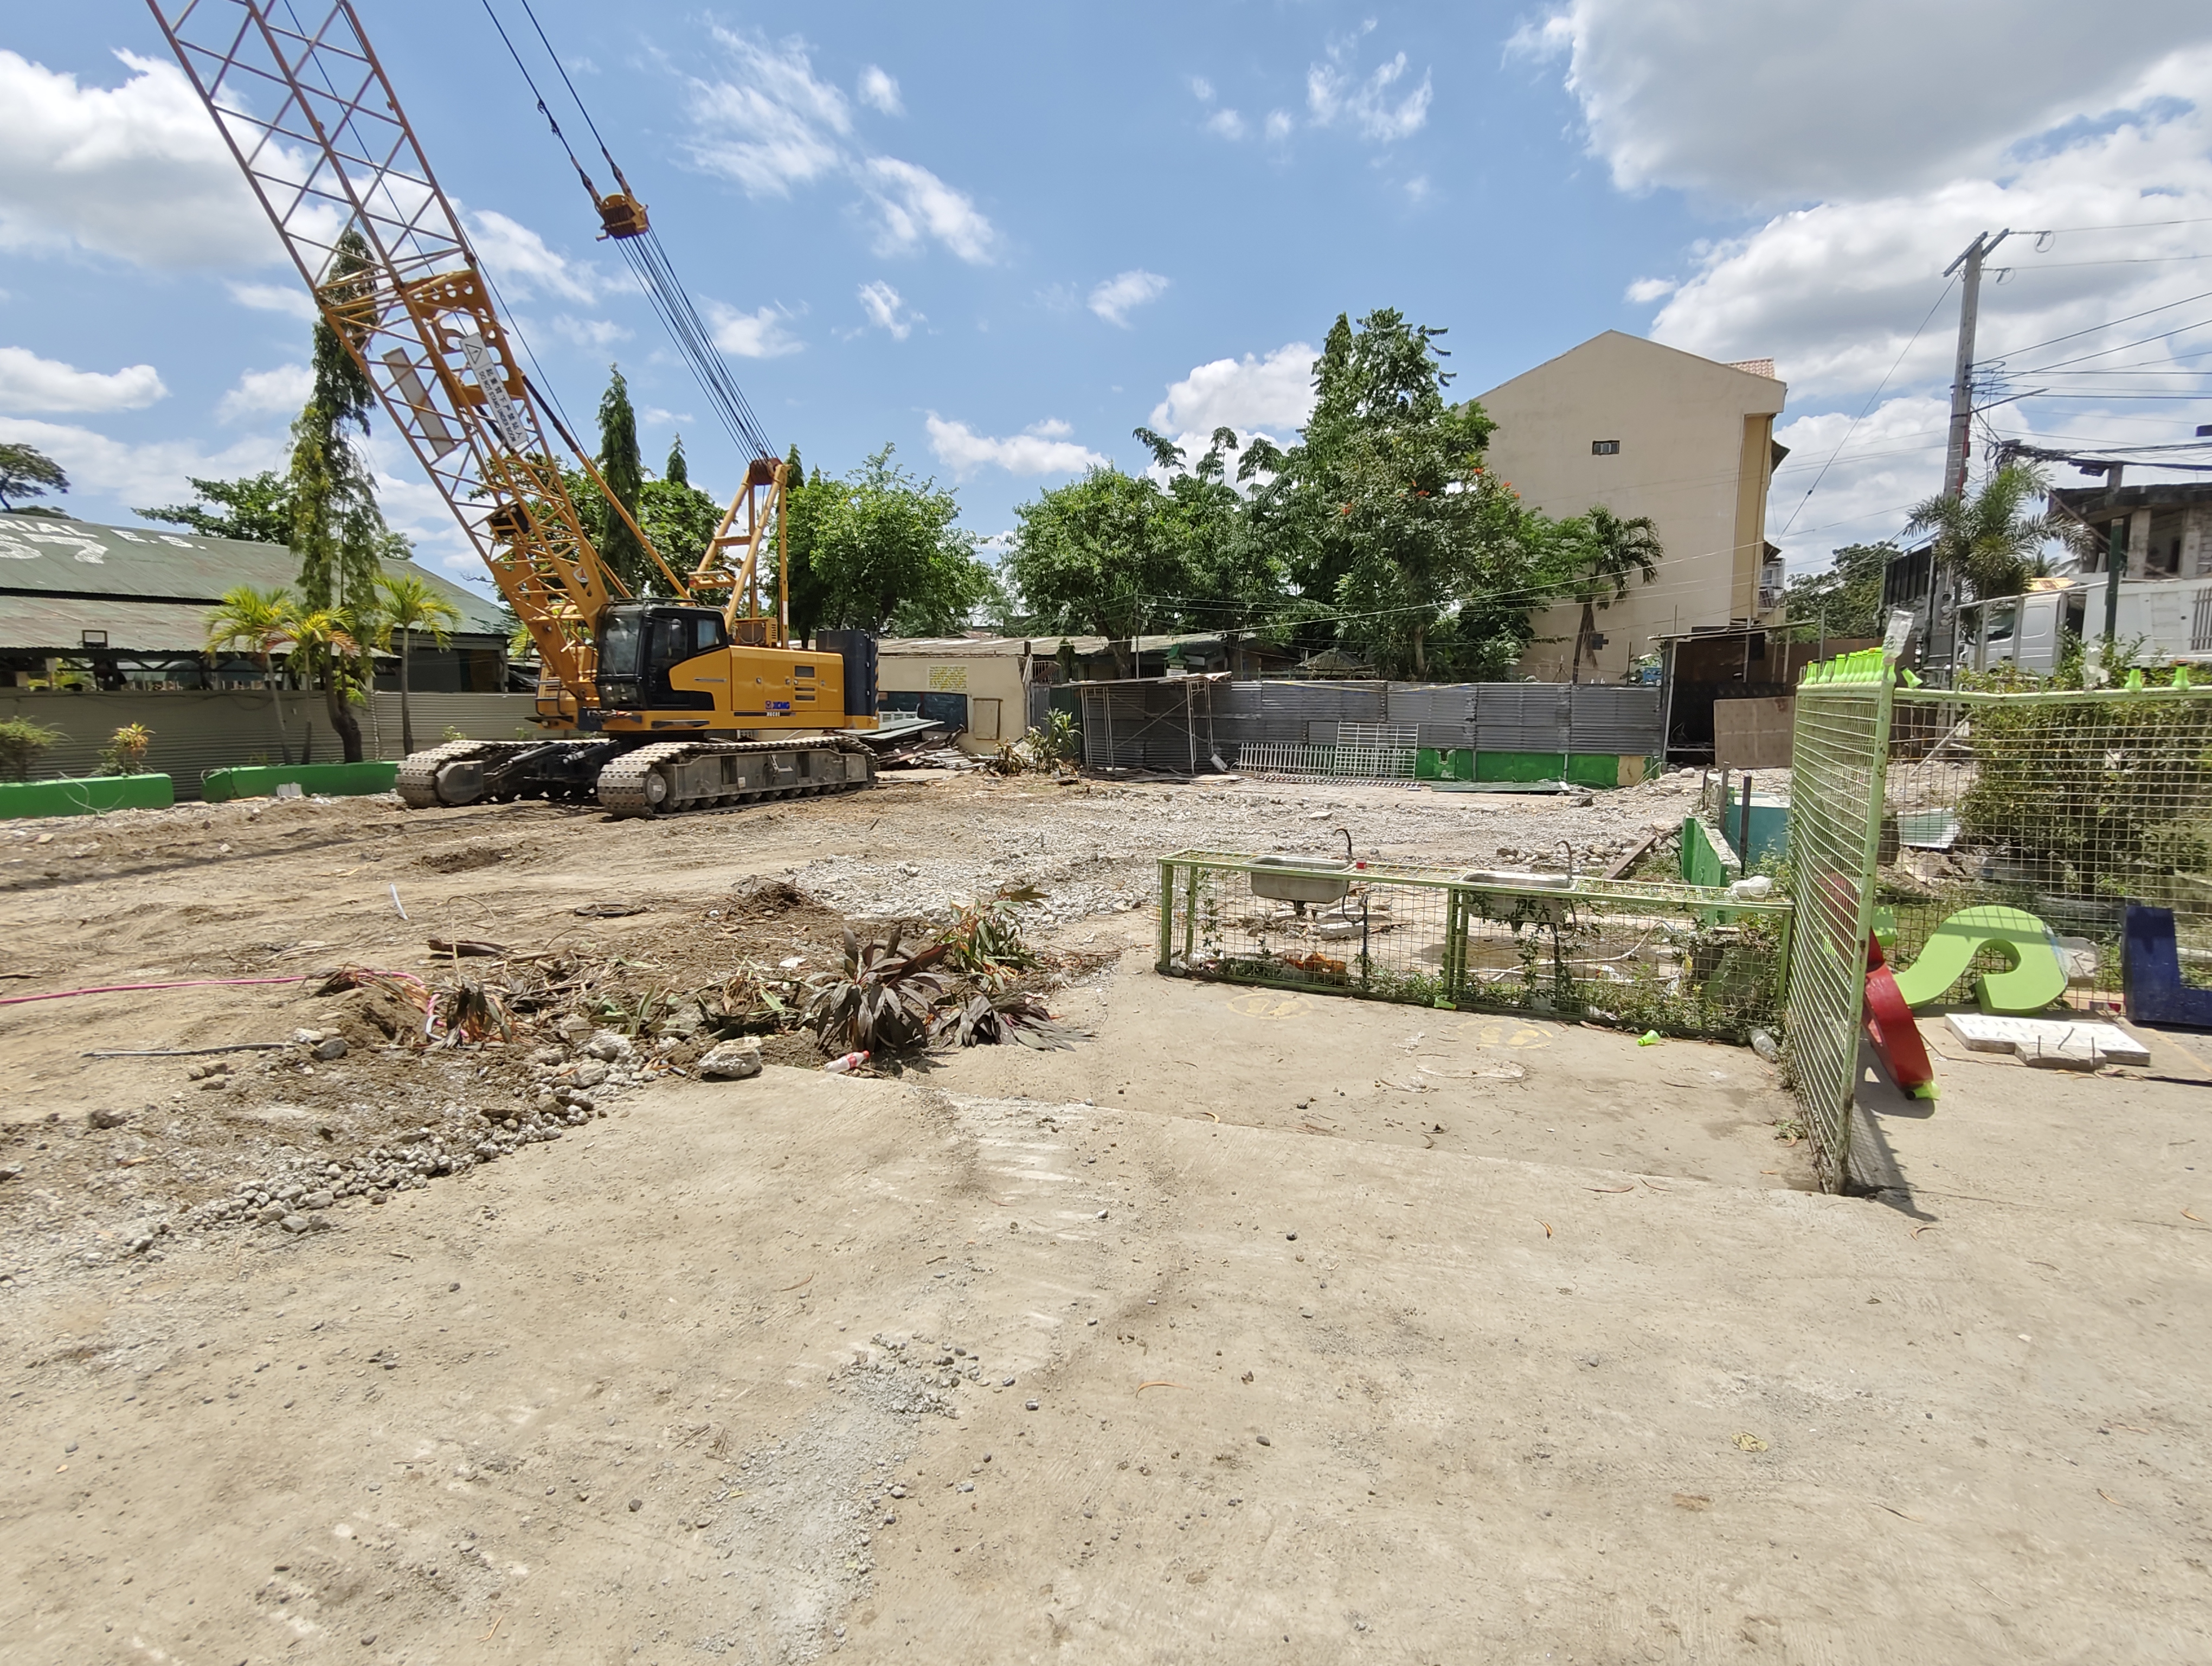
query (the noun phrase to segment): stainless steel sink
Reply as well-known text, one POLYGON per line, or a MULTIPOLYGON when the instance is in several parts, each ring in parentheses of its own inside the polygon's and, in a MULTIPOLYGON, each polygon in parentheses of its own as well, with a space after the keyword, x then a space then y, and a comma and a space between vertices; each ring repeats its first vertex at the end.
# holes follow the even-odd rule
POLYGON ((1294 857, 1266 856, 1256 859, 1250 878, 1253 893, 1258 897, 1300 903, 1339 902, 1347 895, 1352 883, 1348 864, 1294 857))
POLYGON ((1467 885, 1501 888, 1528 888, 1565 891, 1572 889, 1574 881, 1570 874, 1522 870, 1474 870, 1460 876, 1461 882, 1467 885))

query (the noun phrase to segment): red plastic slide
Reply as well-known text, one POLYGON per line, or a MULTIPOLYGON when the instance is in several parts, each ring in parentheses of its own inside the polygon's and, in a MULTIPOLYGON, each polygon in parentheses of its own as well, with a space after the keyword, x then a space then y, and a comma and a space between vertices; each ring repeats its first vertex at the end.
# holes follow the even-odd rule
POLYGON ((1936 1098, 1935 1073, 1923 1037, 1891 970, 1887 967, 1878 941, 1869 934, 1863 1018, 1866 1034, 1897 1086, 1914 1097, 1936 1098))

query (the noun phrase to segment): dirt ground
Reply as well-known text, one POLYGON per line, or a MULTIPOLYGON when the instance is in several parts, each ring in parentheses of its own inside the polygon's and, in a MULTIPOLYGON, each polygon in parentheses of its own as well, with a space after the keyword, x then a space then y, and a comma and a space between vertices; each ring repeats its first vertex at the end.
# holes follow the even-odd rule
POLYGON ((1442 860, 1613 854, 1683 812, 1680 779, 1578 801, 1242 784, 1060 787, 963 775, 896 778, 872 793, 653 824, 529 805, 408 815, 378 801, 231 806, 21 826, 0 837, 1 995, 218 977, 298 979, 0 1006, 0 1366, 10 1434, 0 1531, 0 1658, 46 1661, 899 1659, 1803 1661, 2201 1660, 2209 1653, 2203 1359, 2212 1190, 2199 1181, 2212 1047, 2158 1036, 2150 1069, 2077 1079, 1962 1053, 1931 1023, 1944 1095, 1934 1108, 1867 1090, 1868 1199, 1819 1195, 1771 1070, 1748 1051, 1535 1021, 1181 982, 1150 971, 1152 860, 1174 848, 1324 849, 1348 826, 1362 855, 1442 860), (975 1048, 876 1080, 827 1076, 791 1037, 751 1080, 691 1080, 702 1037, 620 1033, 650 991, 826 964, 843 919, 912 919, 1026 881, 1058 1013, 1092 1037, 1069 1052, 975 1048), (467 970, 426 939, 494 941, 550 992, 505 1047, 399 1049, 378 1021, 378 992, 319 993, 342 964, 436 979, 467 970), (264 1053, 92 1058, 257 1043, 264 1053))

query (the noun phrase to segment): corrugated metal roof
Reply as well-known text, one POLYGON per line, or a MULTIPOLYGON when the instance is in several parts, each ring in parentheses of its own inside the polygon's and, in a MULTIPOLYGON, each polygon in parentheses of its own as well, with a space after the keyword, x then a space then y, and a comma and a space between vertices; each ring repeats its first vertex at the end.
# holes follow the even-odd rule
POLYGON ((109 646, 132 651, 198 654, 208 636, 206 605, 59 598, 17 593, 0 598, 0 648, 74 655, 79 652, 85 630, 105 631, 109 646))
MULTIPOLYGON (((0 593, 9 595, 9 612, 23 595, 70 596, 216 605, 225 591, 243 584, 263 589, 294 584, 298 558, 285 546, 143 528, 109 526, 47 514, 0 514, 0 593)), ((398 569, 422 578, 457 608, 465 633, 504 635, 506 629, 496 603, 415 562, 398 569)), ((111 629, 112 646, 142 647, 111 629)), ((21 633, 9 629, 9 645, 55 646, 52 642, 17 643, 21 633)), ((153 616, 130 615, 149 629, 160 628, 153 616)), ((74 648, 79 631, 70 629, 64 641, 74 648)), ((191 647, 205 638, 201 628, 191 647)))

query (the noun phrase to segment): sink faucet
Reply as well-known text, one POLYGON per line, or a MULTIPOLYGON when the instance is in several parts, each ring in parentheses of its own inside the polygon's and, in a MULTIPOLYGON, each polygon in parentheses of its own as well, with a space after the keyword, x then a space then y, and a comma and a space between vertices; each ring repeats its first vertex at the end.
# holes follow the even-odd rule
POLYGON ((1346 842, 1346 864, 1351 865, 1354 860, 1352 838, 1347 827, 1334 830, 1338 833, 1341 834, 1346 842))
POLYGON ((1571 840, 1562 839, 1556 842, 1554 848, 1564 848, 1566 853, 1566 872, 1571 884, 1574 883, 1576 858, 1575 848, 1571 840))

